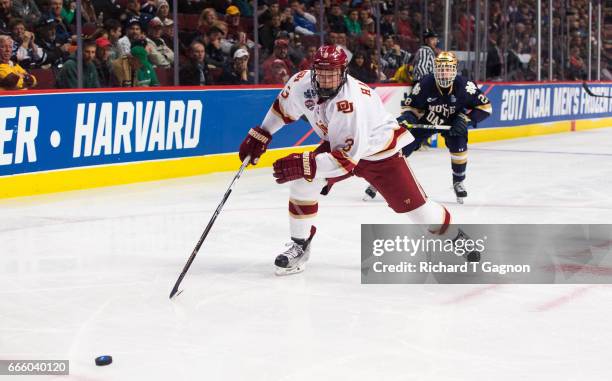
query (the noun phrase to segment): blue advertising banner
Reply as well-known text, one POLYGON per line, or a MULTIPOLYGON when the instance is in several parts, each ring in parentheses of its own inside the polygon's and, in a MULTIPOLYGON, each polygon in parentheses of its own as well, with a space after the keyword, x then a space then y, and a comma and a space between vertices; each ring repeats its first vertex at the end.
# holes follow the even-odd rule
MULTIPOLYGON (((191 175, 232 169, 239 164, 235 153, 248 130, 262 121, 280 88, 260 87, 233 88, 166 88, 122 90, 31 92, 14 92, 0 96, 0 197, 23 195, 191 175)), ((589 96, 580 83, 544 83, 534 84, 484 83, 480 88, 493 104, 493 114, 470 133, 470 142, 477 142, 609 126, 612 122, 612 83, 593 83, 588 86, 601 97, 589 96)), ((297 149, 291 147, 317 144, 320 140, 305 121, 299 120, 275 134, 270 149, 283 148, 266 154, 260 167, 297 149)), ((411 89, 406 85, 377 86, 376 90, 388 111, 395 115, 401 114, 400 102, 411 89)))
POLYGON ((589 87, 594 94, 602 95, 605 97, 594 97, 589 95, 580 83, 564 84, 549 83, 529 85, 523 84, 501 84, 487 83, 480 88, 487 96, 493 105, 493 115, 477 126, 481 128, 494 127, 508 127, 512 126, 580 119, 610 117, 612 113, 612 99, 607 97, 612 96, 612 84, 590 84, 589 87))
MULTIPOLYGON (((0 176, 76 167, 216 154, 237 151, 239 144, 250 128, 260 123, 278 93, 278 89, 250 89, 245 90, 129 91, 40 94, 21 96, 5 96, 0 98, 0 176)), ((276 134, 270 148, 294 146, 311 128, 303 121, 298 121, 276 134)), ((313 134, 302 140, 301 144, 316 144, 319 139, 313 134)))

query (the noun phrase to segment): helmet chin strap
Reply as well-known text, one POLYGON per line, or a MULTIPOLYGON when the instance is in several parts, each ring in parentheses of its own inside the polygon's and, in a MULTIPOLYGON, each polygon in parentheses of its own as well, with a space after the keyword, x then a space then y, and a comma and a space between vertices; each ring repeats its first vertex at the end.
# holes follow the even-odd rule
POLYGON ((317 87, 317 94, 319 98, 323 100, 327 100, 333 98, 339 91, 341 86, 338 87, 334 89, 330 88, 325 88, 317 87))

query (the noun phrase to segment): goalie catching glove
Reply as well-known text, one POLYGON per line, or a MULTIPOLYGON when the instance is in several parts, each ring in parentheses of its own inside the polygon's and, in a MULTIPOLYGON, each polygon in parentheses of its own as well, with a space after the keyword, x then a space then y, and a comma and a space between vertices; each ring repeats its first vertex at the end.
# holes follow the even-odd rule
POLYGON ((259 127, 251 128, 240 146, 239 155, 240 160, 243 161, 248 156, 252 157, 249 164, 256 165, 260 157, 266 150, 272 138, 269 132, 259 127))
POLYGON ((273 165, 275 178, 277 183, 282 184, 286 182, 303 178, 310 181, 315 177, 316 171, 316 162, 314 152, 305 152, 302 154, 294 153, 275 161, 273 165))

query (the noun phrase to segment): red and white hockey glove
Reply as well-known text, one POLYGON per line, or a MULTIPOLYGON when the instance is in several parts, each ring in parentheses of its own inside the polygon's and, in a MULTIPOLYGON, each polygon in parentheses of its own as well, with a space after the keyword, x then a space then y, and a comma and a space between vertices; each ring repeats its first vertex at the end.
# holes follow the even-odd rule
POLYGON ((276 182, 280 184, 302 178, 307 180, 311 180, 315 177, 316 171, 316 166, 315 155, 311 152, 305 152, 301 154, 294 153, 275 161, 273 165, 276 182))
POLYGON ((265 130, 259 127, 251 128, 240 146, 239 153, 239 157, 242 162, 249 154, 251 158, 250 164, 257 164, 259 157, 266 151, 267 147, 273 137, 265 130))

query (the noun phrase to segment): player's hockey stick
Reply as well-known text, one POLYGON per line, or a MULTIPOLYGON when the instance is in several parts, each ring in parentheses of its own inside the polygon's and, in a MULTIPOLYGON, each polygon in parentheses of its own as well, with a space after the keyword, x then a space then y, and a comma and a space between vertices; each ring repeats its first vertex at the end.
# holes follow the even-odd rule
POLYGON ((399 124, 403 127, 408 129, 415 128, 425 129, 438 130, 450 130, 452 126, 446 125, 440 125, 418 124, 411 124, 404 120, 404 121, 400 122, 399 124))
POLYGON ((586 82, 583 82, 582 85, 587 94, 590 96, 604 98, 612 98, 612 96, 597 94, 593 93, 589 87, 588 86, 586 82))
POLYGON ((226 191, 220 203, 217 207, 196 245, 192 253, 177 280, 170 294, 169 298, 171 299, 178 293, 179 295, 182 291, 178 291, 179 286, 190 267, 205 240, 221 210, 232 192, 232 188, 238 178, 239 178, 250 161, 250 156, 247 156, 242 163, 240 168, 234 177, 226 191))

